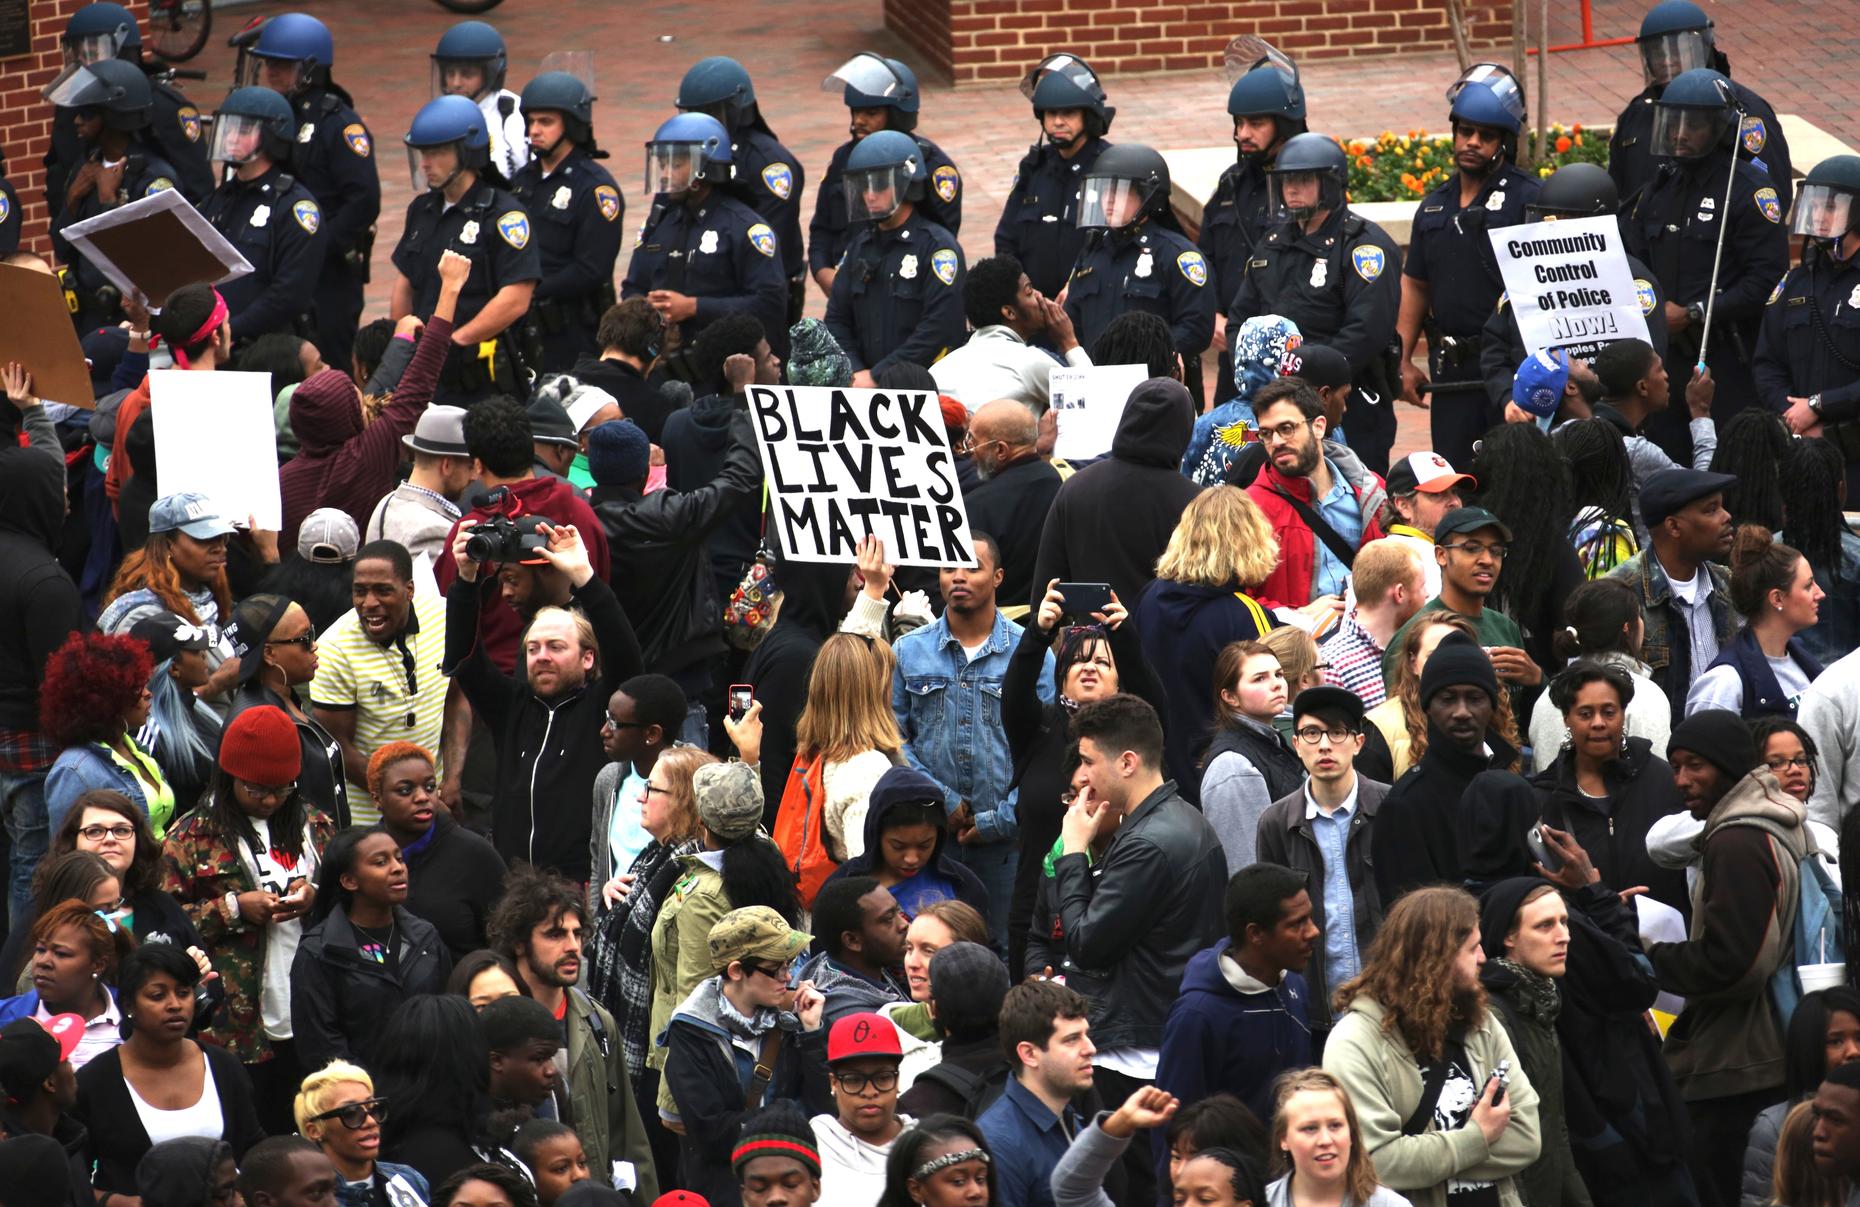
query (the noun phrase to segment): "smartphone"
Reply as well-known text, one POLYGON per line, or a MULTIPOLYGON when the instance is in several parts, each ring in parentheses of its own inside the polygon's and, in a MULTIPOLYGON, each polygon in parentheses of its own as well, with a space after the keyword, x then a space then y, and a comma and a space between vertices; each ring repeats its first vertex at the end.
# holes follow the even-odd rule
POLYGON ((1063 598, 1063 611, 1065 615, 1084 620, 1090 620, 1094 613, 1106 612, 1111 602, 1112 590, 1108 583, 1061 582, 1057 587, 1063 598))
POLYGON ((1509 1066, 1509 1060, 1501 1060, 1494 1070, 1492 1076, 1497 1080, 1499 1084, 1492 1101, 1495 1106, 1503 1103, 1508 1086, 1509 1066))
POLYGON ((1548 871, 1553 873, 1562 869, 1565 860, 1543 837, 1541 824, 1534 824, 1527 829, 1524 840, 1533 858, 1548 871))
POLYGON ((728 690, 728 707, 730 718, 734 721, 741 721, 753 702, 754 697, 752 684, 731 684, 728 690))

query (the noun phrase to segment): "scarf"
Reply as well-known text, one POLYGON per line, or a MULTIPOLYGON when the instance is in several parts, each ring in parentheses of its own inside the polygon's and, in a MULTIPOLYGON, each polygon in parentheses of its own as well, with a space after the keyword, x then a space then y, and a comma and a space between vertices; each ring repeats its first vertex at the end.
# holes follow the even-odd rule
POLYGON ((1560 1010, 1560 997, 1556 982, 1551 978, 1542 975, 1509 958, 1500 956, 1491 961, 1515 977, 1518 985, 1518 1000, 1520 1013, 1540 1021, 1547 1026, 1553 1024, 1560 1010))

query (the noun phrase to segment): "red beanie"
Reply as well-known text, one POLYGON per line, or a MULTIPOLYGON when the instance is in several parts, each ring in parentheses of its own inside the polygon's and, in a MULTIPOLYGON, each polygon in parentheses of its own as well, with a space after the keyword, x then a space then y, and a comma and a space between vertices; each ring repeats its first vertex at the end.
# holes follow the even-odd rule
POLYGON ((264 787, 277 787, 296 780, 302 769, 302 749, 295 725, 282 710, 274 706, 262 705, 242 711, 228 725, 222 734, 219 753, 219 764, 231 777, 264 787))

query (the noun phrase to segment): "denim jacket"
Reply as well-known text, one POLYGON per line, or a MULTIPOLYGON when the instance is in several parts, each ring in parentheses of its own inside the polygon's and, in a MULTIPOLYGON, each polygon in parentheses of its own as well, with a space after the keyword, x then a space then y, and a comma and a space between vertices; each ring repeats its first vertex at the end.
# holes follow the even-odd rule
MULTIPOLYGON (((891 700, 910 764, 935 779, 944 791, 946 810, 953 812, 964 799, 971 803, 979 836, 986 842, 1010 840, 1017 835, 1012 757, 1002 723, 1002 686, 1013 649, 1020 637, 1021 628, 999 612, 981 653, 971 660, 951 633, 946 618, 902 636, 895 645, 897 664, 891 700)), ((1053 700, 1053 656, 1047 651, 1037 690, 1042 703, 1053 700)))
MULTIPOLYGON (((1652 678, 1668 696, 1674 717, 1683 717, 1687 691, 1704 667, 1694 666, 1689 631, 1683 611, 1673 598, 1672 588, 1650 544, 1637 555, 1618 566, 1606 576, 1633 586, 1642 601, 1645 628, 1640 658, 1649 666, 1652 678)), ((1712 589, 1707 601, 1720 649, 1727 647, 1741 623, 1729 605, 1729 571, 1714 562, 1704 562, 1703 567, 1710 577, 1712 589)))

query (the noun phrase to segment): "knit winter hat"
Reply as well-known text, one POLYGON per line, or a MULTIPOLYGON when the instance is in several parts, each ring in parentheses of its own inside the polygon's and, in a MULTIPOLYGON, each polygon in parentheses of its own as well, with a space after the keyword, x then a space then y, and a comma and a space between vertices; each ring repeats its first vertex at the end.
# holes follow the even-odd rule
POLYGON ((789 380, 792 384, 802 386, 824 386, 845 388, 850 385, 853 374, 850 361, 823 322, 813 318, 803 318, 791 328, 791 351, 788 363, 789 380))
POLYGON ((648 476, 650 464, 650 439, 633 420, 611 420, 592 429, 587 433, 587 456, 589 470, 596 483, 603 486, 623 486, 642 481, 648 476))
POLYGON ((1420 703, 1424 710, 1434 694, 1450 686, 1471 685, 1483 689, 1495 705, 1498 698, 1498 683, 1489 655, 1470 638, 1456 631, 1449 634, 1439 642, 1422 671, 1420 682, 1420 703))
POLYGON ((302 749, 295 725, 281 709, 268 704, 247 709, 233 718, 222 733, 218 764, 228 775, 251 784, 273 787, 295 782, 302 769, 302 749))
POLYGON ((797 1161, 816 1178, 822 1173, 817 1142, 808 1118, 800 1106, 790 1100, 777 1100, 743 1121, 739 1140, 732 1152, 731 1166, 739 1178, 748 1162, 763 1156, 785 1157, 797 1161))
POLYGON ((1737 713, 1721 709, 1706 709, 1692 714, 1674 726, 1669 741, 1667 756, 1682 749, 1697 755, 1718 768, 1733 782, 1740 780, 1758 765, 1760 760, 1755 741, 1748 726, 1737 713))

